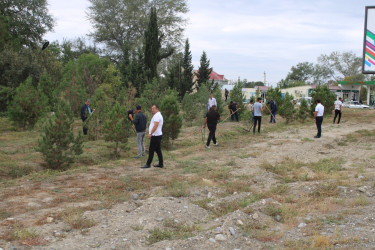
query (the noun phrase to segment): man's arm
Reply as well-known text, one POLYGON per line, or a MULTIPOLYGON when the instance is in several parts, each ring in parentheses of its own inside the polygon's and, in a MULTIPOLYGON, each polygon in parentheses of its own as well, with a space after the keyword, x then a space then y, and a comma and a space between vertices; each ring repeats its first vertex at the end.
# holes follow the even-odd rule
POLYGON ((316 119, 318 111, 315 111, 314 114, 314 122, 316 119))
POLYGON ((207 118, 206 116, 204 123, 203 128, 205 128, 207 123, 207 118))
POLYGON ((154 125, 152 129, 151 128, 151 132, 150 130, 149 133, 148 138, 150 139, 152 135, 156 130, 159 124, 159 122, 154 122, 154 125))
POLYGON ((132 114, 128 114, 128 117, 132 122, 133 120, 132 114))

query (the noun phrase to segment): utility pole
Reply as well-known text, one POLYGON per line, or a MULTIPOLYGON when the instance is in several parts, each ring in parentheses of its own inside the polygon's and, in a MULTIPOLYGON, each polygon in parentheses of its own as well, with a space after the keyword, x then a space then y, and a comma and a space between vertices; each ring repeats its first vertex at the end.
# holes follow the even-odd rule
POLYGON ((266 72, 264 72, 264 86, 268 86, 266 84, 266 72))

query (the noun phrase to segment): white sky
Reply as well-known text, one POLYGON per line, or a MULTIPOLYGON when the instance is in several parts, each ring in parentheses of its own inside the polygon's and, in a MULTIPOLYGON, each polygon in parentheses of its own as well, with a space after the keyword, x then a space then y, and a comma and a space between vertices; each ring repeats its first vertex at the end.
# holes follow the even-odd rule
MULTIPOLYGON (((190 10, 187 15, 189 21, 184 35, 189 39, 195 68, 199 67, 199 61, 203 51, 206 51, 211 66, 217 73, 222 74, 228 79, 235 80, 239 77, 251 81, 264 81, 264 71, 267 76, 267 82, 275 85, 279 80, 284 79, 292 66, 305 61, 316 63, 317 58, 322 54, 329 54, 334 51, 351 51, 362 57, 365 6, 375 6, 375 0, 230 0, 187 0, 190 10)), ((86 0, 48 0, 50 13, 56 20, 54 32, 46 34, 45 38, 51 41, 76 38, 85 36, 92 30, 85 13, 90 3, 86 0)))

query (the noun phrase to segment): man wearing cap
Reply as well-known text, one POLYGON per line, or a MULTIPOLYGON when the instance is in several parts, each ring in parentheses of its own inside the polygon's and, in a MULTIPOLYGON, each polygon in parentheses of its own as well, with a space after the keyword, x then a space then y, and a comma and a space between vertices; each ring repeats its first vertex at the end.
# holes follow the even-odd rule
POLYGON ((148 138, 150 139, 149 154, 147 162, 142 168, 150 168, 153 159, 154 153, 155 152, 157 153, 159 160, 159 164, 153 166, 155 167, 162 168, 164 167, 163 162, 163 157, 161 149, 162 131, 163 121, 163 117, 160 112, 159 110, 159 106, 155 103, 152 107, 152 113, 154 114, 150 123, 149 128, 149 133, 148 138))
POLYGON ((138 155, 133 158, 139 158, 145 155, 145 150, 144 139, 146 130, 146 126, 147 120, 145 115, 143 114, 142 109, 140 105, 137 105, 135 111, 136 115, 133 121, 133 125, 135 128, 137 136, 138 155))

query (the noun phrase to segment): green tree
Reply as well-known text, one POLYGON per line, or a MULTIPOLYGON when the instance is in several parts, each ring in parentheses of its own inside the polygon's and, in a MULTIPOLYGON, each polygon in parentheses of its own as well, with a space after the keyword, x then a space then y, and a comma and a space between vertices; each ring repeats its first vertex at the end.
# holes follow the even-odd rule
POLYGON ((182 62, 182 67, 183 71, 179 93, 180 97, 183 98, 186 93, 191 93, 193 90, 193 84, 194 86, 193 79, 193 71, 194 67, 192 63, 192 54, 190 50, 190 46, 188 38, 187 40, 186 38, 184 52, 182 62))
POLYGON ((238 81, 235 85, 230 93, 230 100, 237 103, 240 109, 240 110, 237 111, 240 116, 245 110, 244 103, 243 103, 245 100, 245 96, 242 91, 243 86, 242 85, 241 81, 238 81))
POLYGON ((321 104, 325 107, 324 114, 324 116, 329 115, 332 113, 330 112, 333 108, 333 106, 334 102, 337 98, 335 94, 331 92, 327 86, 318 86, 311 92, 312 102, 312 103, 310 107, 311 116, 315 110, 316 105, 316 100, 319 99, 321 100, 321 104))
POLYGON ((108 115, 107 119, 104 123, 102 131, 104 135, 105 140, 108 141, 115 142, 114 152, 114 156, 117 158, 119 155, 119 143, 127 143, 128 139, 130 135, 130 123, 126 119, 127 115, 125 107, 122 107, 116 102, 113 106, 108 115))
POLYGON ((296 111, 294 107, 293 98, 293 96, 288 93, 286 93, 284 97, 283 105, 279 108, 279 114, 285 119, 287 124, 292 121, 294 120, 296 111))
POLYGON ((62 170, 67 168, 75 161, 75 157, 83 153, 82 146, 83 148, 83 138, 80 132, 79 132, 78 136, 74 137, 73 130, 73 126, 74 120, 71 115, 69 105, 62 103, 60 103, 54 116, 51 116, 43 129, 43 134, 41 140, 38 140, 38 144, 37 151, 41 152, 48 168, 53 169, 58 169, 62 170))
POLYGON ((162 95, 163 97, 164 93, 160 87, 160 85, 158 79, 154 78, 152 82, 153 83, 147 83, 143 92, 140 98, 137 99, 137 103, 139 103, 146 112, 150 112, 151 108, 154 103, 161 103, 162 95))
POLYGON ((196 104, 195 95, 193 94, 185 94, 182 100, 182 108, 184 112, 184 118, 185 120, 188 124, 188 126, 192 126, 193 125, 193 121, 198 117, 198 114, 196 108, 196 104))
POLYGON ((160 106, 160 110, 163 116, 164 123, 163 124, 163 138, 162 143, 169 148, 171 140, 177 139, 179 133, 182 126, 182 116, 178 113, 180 113, 178 98, 178 95, 176 91, 170 91, 163 99, 160 106))
POLYGON ((283 105, 284 99, 282 98, 282 94, 279 87, 273 88, 272 86, 267 92, 267 100, 274 100, 275 104, 276 102, 277 107, 281 107, 283 105))
POLYGON ((196 102, 195 106, 194 108, 197 113, 199 118, 201 118, 205 117, 208 110, 207 111, 208 100, 210 92, 207 83, 204 84, 203 83, 196 93, 194 93, 195 102, 196 102))
POLYGON ((307 118, 308 112, 309 110, 307 102, 303 97, 301 101, 301 102, 297 115, 301 122, 304 123, 307 118))
POLYGON ((55 106, 57 103, 56 88, 57 90, 58 84, 59 83, 53 82, 53 81, 49 75, 48 76, 47 72, 44 72, 41 77, 37 88, 38 92, 43 94, 43 95, 47 97, 48 104, 47 102, 47 104, 50 110, 53 111, 55 110, 55 106))
POLYGON ((159 32, 157 23, 157 19, 156 8, 152 7, 151 10, 150 17, 147 28, 145 32, 145 67, 147 78, 148 79, 150 83, 154 77, 158 77, 157 71, 157 67, 159 60, 159 55, 161 47, 160 41, 159 38, 159 32))
POLYGON ((302 82, 306 83, 310 78, 311 80, 314 71, 314 67, 313 63, 305 62, 301 62, 303 63, 299 63, 295 66, 292 66, 291 69, 286 78, 286 81, 302 82))
POLYGON ((24 128, 33 128, 37 121, 45 114, 47 107, 48 100, 46 96, 42 93, 38 92, 36 88, 32 84, 31 78, 29 78, 17 88, 14 96, 12 101, 9 106, 8 113, 10 119, 17 127, 24 128))
POLYGON ((19 48, 23 46, 36 48, 41 44, 42 38, 45 33, 52 30, 53 26, 53 19, 48 13, 47 4, 47 0, 35 0, 31 1, 25 0, 4 0, 0 2, 0 15, 2 18, 3 27, 8 28, 7 33, 12 38, 7 41, 10 42, 15 46, 19 48))
POLYGON ((212 73, 212 68, 210 68, 210 60, 207 59, 207 56, 205 51, 204 50, 200 59, 200 66, 197 73, 196 72, 197 78, 197 82, 196 87, 197 91, 201 86, 204 83, 208 83, 210 77, 211 71, 212 73))
POLYGON ((185 15, 188 11, 186 0, 160 0, 156 1, 148 0, 88 0, 91 4, 88 11, 88 16, 93 26, 94 31, 91 35, 96 42, 105 44, 108 53, 112 52, 111 57, 113 60, 118 61, 119 56, 124 55, 127 51, 135 49, 143 39, 149 18, 151 7, 155 7, 158 18, 158 24, 159 30, 162 34, 163 38, 162 45, 166 47, 168 43, 174 48, 180 45, 183 37, 184 27, 186 23, 185 15))

